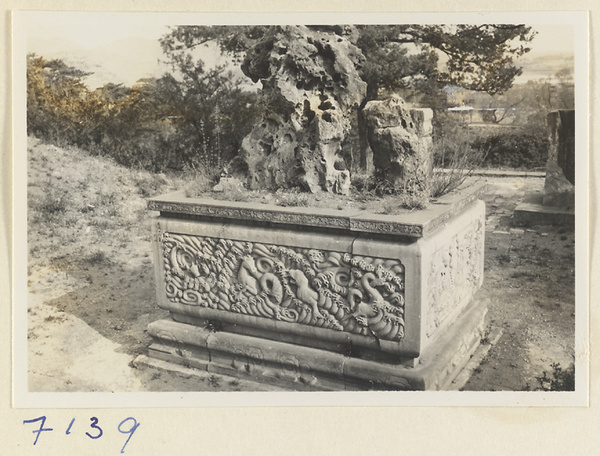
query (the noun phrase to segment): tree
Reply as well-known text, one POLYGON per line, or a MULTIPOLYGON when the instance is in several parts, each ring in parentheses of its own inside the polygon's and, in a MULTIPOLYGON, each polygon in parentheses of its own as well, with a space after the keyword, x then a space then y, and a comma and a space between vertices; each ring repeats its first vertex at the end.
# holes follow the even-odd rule
MULTIPOLYGON (((444 107, 445 95, 441 88, 451 84, 473 90, 496 94, 505 92, 522 70, 514 64, 514 59, 529 51, 528 44, 534 35, 530 27, 519 25, 485 25, 358 25, 349 35, 347 26, 308 26, 312 28, 334 34, 349 36, 362 52, 365 58, 359 70, 361 77, 367 84, 367 95, 362 104, 393 92, 399 93, 406 99, 426 107, 444 107)), ((245 54, 260 41, 272 39, 274 26, 178 26, 160 40, 164 50, 181 68, 192 68, 195 63, 189 53, 203 44, 215 43, 223 54, 229 55, 233 62, 240 63, 243 72, 257 82, 261 73, 259 67, 250 72, 245 54)), ((364 120, 359 109, 356 121, 358 146, 349 148, 358 153, 353 162, 360 163, 362 168, 366 169, 369 159, 364 120)), ((261 43, 265 49, 269 49, 268 43, 261 43)))
MULTIPOLYGON (((556 72, 553 77, 535 80, 530 80, 524 84, 516 84, 504 93, 495 95, 488 106, 498 108, 497 113, 510 113, 515 119, 511 122, 515 125, 528 126, 545 131, 546 125, 546 120, 548 113, 554 110, 574 110, 574 86, 572 69, 566 67, 556 72)), ((498 123, 503 120, 501 115, 497 115, 498 123)))
POLYGON ((545 115, 551 111, 561 109, 574 109, 574 85, 572 75, 572 70, 565 68, 557 72, 554 77, 535 81, 528 81, 527 86, 532 99, 531 103, 537 110, 545 115))
POLYGON ((380 88, 391 90, 406 89, 417 90, 428 96, 428 102, 432 101, 435 90, 445 85, 453 85, 476 91, 482 91, 492 94, 501 93, 510 88, 515 77, 521 74, 521 69, 514 65, 514 59, 521 56, 530 50, 526 45, 532 40, 535 34, 530 27, 519 25, 417 25, 359 26, 360 37, 357 43, 367 58, 363 74, 369 85, 368 98, 377 98, 380 88))
POLYGON ((28 132, 51 138, 56 142, 60 137, 74 143, 79 136, 80 125, 82 125, 86 116, 91 112, 87 104, 87 98, 89 91, 81 79, 88 74, 80 70, 65 64, 61 59, 48 60, 34 54, 28 54, 27 59, 27 124, 28 132))
POLYGON ((181 26, 173 29, 171 33, 160 39, 164 54, 173 70, 171 74, 163 76, 162 81, 170 87, 172 113, 182 117, 181 129, 186 129, 196 140, 192 148, 205 164, 215 168, 229 160, 236 154, 245 135, 249 132, 259 115, 256 104, 256 93, 244 90, 241 79, 235 77, 226 65, 219 65, 209 68, 202 59, 194 55, 194 50, 202 45, 216 41, 234 59, 239 53, 248 48, 252 35, 252 27, 202 27, 181 26))
MULTIPOLYGON (((472 90, 483 91, 493 94, 505 92, 511 86, 515 77, 521 74, 521 69, 514 64, 514 60, 530 50, 527 45, 535 35, 531 28, 523 25, 484 24, 480 25, 359 25, 356 43, 365 56, 365 63, 361 71, 362 77, 368 84, 367 99, 377 98, 380 90, 401 90, 425 95, 431 102, 437 89, 446 84, 452 84, 472 90)), ((210 42, 216 42, 223 53, 227 53, 239 61, 245 52, 265 36, 269 26, 178 26, 160 40, 163 48, 168 54, 176 55, 210 42)), ((333 33, 338 33, 342 26, 310 26, 309 28, 329 29, 333 33)))

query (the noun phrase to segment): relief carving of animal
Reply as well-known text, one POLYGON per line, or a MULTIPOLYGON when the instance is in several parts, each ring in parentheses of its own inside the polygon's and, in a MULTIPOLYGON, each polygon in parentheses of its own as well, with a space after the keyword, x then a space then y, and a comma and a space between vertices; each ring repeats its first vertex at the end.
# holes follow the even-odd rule
POLYGON ((297 286, 296 297, 304 303, 309 305, 312 309, 313 315, 317 316, 322 315, 318 307, 319 294, 310 287, 308 279, 302 271, 295 269, 291 269, 287 272, 289 276, 297 286))
POLYGON ((242 258, 242 260, 238 272, 237 278, 240 285, 242 289, 247 291, 253 295, 257 295, 259 291, 258 288, 258 280, 253 276, 258 274, 254 260, 251 256, 247 255, 242 258))

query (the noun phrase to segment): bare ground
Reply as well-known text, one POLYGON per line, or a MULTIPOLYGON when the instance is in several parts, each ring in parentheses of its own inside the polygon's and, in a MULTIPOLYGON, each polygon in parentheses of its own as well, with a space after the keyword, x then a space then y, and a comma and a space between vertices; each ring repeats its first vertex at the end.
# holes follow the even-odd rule
MULTIPOLYGON (((28 192, 28 319, 27 342, 29 391, 228 391, 252 389, 255 385, 211 375, 200 380, 132 367, 132 360, 145 352, 151 340, 146 331, 148 323, 169 315, 156 306, 148 214, 144 206, 147 197, 174 189, 182 184, 181 179, 124 169, 105 159, 88 157, 74 149, 63 149, 43 144, 31 137, 29 147, 28 192)), ((480 295, 489 298, 489 334, 503 331, 463 389, 484 391, 537 389, 542 372, 552 373, 552 362, 566 368, 574 359, 574 234, 572 228, 538 226, 528 230, 515 229, 512 225, 512 213, 517 203, 529 194, 543 191, 543 178, 494 177, 488 179, 486 236, 485 279, 480 295)))

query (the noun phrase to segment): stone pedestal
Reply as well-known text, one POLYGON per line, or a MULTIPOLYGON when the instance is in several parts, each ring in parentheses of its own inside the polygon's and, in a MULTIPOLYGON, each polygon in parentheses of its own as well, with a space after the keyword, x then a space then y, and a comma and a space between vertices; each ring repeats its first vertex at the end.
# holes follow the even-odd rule
POLYGON ((428 209, 391 216, 301 208, 285 208, 257 204, 185 199, 181 194, 172 194, 150 201, 150 209, 161 211, 154 224, 157 295, 159 306, 170 311, 174 320, 151 323, 148 331, 156 340, 149 353, 151 357, 207 370, 300 390, 387 389, 443 389, 469 358, 482 335, 486 304, 471 302, 483 279, 484 224, 485 208, 479 197, 481 186, 442 197, 428 209))
POLYGON ((575 112, 571 110, 562 110, 549 113, 548 118, 549 140, 550 145, 546 169, 545 194, 543 200, 543 206, 561 207, 565 209, 574 209, 575 160, 575 112))
POLYGON ((549 113, 548 118, 549 146, 548 158, 546 166, 546 174, 543 195, 531 195, 528 201, 519 204, 515 210, 514 215, 515 225, 522 226, 550 224, 559 225, 574 225, 575 217, 575 112, 571 110, 562 110, 549 113))

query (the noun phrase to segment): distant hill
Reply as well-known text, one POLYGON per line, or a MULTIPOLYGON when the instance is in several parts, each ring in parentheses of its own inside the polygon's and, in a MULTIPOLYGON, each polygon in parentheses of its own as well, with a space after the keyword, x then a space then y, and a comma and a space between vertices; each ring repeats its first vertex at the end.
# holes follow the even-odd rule
POLYGON ((530 80, 547 79, 552 78, 557 72, 566 68, 574 70, 574 58, 572 54, 562 54, 558 53, 554 54, 549 53, 547 54, 539 54, 533 55, 526 54, 515 63, 523 68, 523 74, 515 80, 516 83, 524 83, 530 80))

